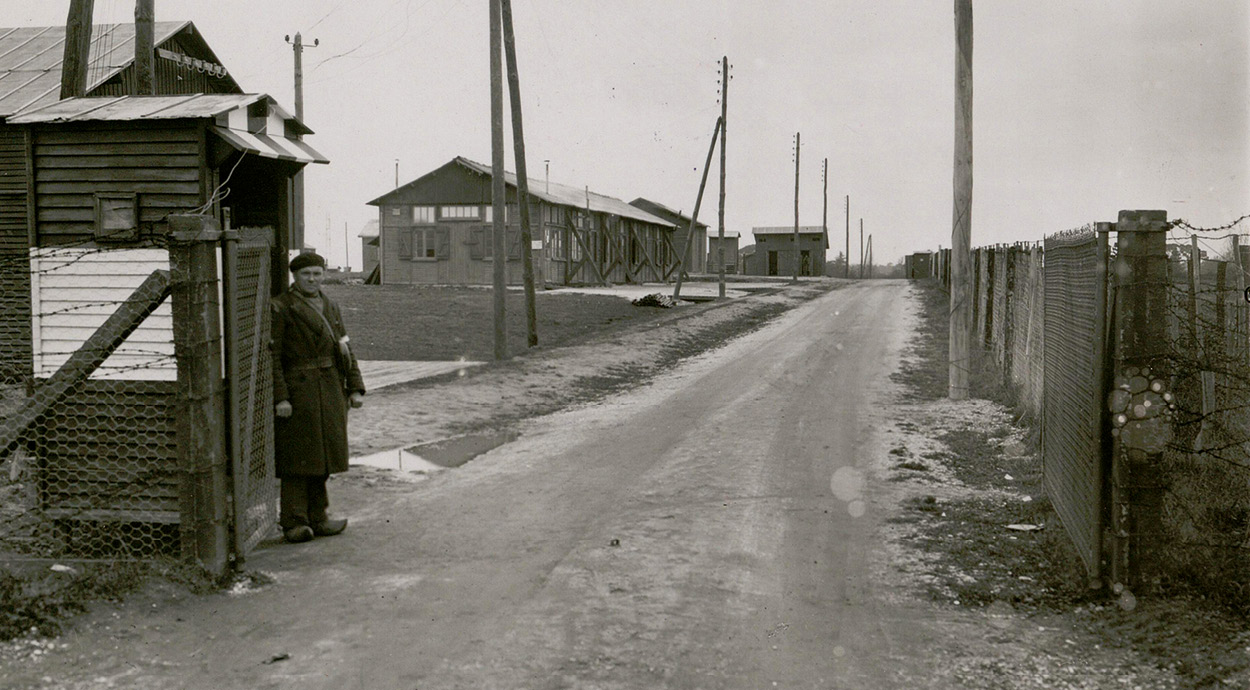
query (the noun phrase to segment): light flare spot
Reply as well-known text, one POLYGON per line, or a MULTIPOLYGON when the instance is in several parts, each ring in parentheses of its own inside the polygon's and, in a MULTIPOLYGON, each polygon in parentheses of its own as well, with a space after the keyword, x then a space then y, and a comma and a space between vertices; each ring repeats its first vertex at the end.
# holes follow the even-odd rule
POLYGON ((861 500, 853 500, 848 503, 847 508, 848 513, 851 517, 856 518, 862 517, 866 511, 866 504, 861 500))
POLYGON ((849 466, 844 466, 837 469, 833 474, 830 482, 832 493, 841 500, 849 502, 859 499, 862 494, 865 482, 865 478, 863 472, 856 468, 849 466))

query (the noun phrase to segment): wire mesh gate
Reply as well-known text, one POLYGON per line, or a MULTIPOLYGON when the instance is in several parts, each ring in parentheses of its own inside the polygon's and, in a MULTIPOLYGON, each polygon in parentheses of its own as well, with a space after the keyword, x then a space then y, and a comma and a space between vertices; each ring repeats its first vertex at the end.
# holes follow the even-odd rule
POLYGON ((1105 392, 1105 363, 1107 324, 1107 234, 1089 226, 1045 239, 1044 304, 1045 330, 1042 439, 1043 449, 1043 480, 1049 496, 1091 577, 1099 577, 1101 564, 1104 469, 1103 436, 1103 400, 1105 392))
POLYGON ((269 348, 270 247, 265 243, 241 242, 229 231, 223 243, 224 319, 229 387, 227 409, 233 490, 235 557, 241 559, 268 534, 277 519, 277 493, 273 462, 273 439, 272 364, 269 348))

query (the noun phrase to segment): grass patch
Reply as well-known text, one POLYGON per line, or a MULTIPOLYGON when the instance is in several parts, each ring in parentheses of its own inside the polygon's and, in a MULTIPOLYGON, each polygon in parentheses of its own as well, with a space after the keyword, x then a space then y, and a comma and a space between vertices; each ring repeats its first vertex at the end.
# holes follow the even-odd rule
MULTIPOLYGON (((324 286, 325 292, 339 304, 357 356, 365 360, 420 361, 446 361, 461 358, 477 362, 494 359, 493 298, 492 290, 469 287, 341 284, 324 286)), ((568 344, 611 329, 650 322, 670 310, 635 307, 628 300, 613 296, 541 291, 536 296, 537 329, 540 346, 547 347, 568 344)), ((527 341, 524 293, 510 290, 505 296, 507 335, 511 350, 523 350, 527 341)))
POLYGON ((947 396, 949 383, 948 361, 949 345, 949 295, 938 282, 930 280, 912 281, 911 287, 917 296, 921 307, 914 336, 904 350, 902 363, 898 371, 891 375, 891 380, 903 387, 903 400, 913 402, 931 402, 947 396))

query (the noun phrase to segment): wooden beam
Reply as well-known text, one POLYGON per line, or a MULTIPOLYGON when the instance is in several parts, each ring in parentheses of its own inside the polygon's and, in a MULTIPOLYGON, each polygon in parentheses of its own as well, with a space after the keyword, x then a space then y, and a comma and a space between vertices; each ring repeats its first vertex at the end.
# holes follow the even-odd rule
MULTIPOLYGON (((573 274, 583 266, 586 262, 586 257, 593 257, 593 255, 577 228, 574 225, 569 215, 566 212, 565 217, 566 226, 572 236, 576 241, 578 246, 582 248, 583 260, 577 264, 577 269, 566 273, 566 284, 568 281, 568 274, 573 274)), ((600 283, 606 286, 608 283, 600 269, 597 262, 591 261, 590 264, 593 268, 596 276, 600 283)), ((566 266, 572 264, 572 260, 567 258, 568 253, 566 248, 566 266)))
POLYGON ((170 273, 164 270, 157 270, 150 275, 51 377, 44 385, 40 386, 18 411, 6 417, 0 425, 0 454, 7 454, 18 441, 27 428, 51 408, 63 399, 70 390, 89 377, 166 298, 170 293, 170 273))
POLYGON ((135 7, 135 74, 134 95, 155 95, 154 58, 154 0, 136 0, 135 7))
POLYGON ((61 77, 60 99, 85 96, 87 87, 87 75, 89 63, 94 0, 71 0, 67 18, 61 77))
POLYGON ((955 0, 956 40, 954 187, 951 264, 951 285, 949 327, 948 397, 953 400, 968 399, 970 392, 971 341, 973 327, 971 269, 971 221, 973 177, 973 129, 972 125, 973 83, 972 77, 973 23, 971 0, 955 0))

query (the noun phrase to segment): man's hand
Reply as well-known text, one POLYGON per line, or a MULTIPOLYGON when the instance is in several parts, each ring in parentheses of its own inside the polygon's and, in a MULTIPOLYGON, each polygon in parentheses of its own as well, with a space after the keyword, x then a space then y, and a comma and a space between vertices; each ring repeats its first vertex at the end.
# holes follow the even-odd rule
POLYGON ((352 392, 349 396, 349 404, 351 408, 361 408, 363 405, 363 395, 359 392, 352 392))
POLYGON ((275 416, 279 418, 289 418, 293 412, 293 408, 290 402, 286 400, 278 402, 275 406, 275 416))

